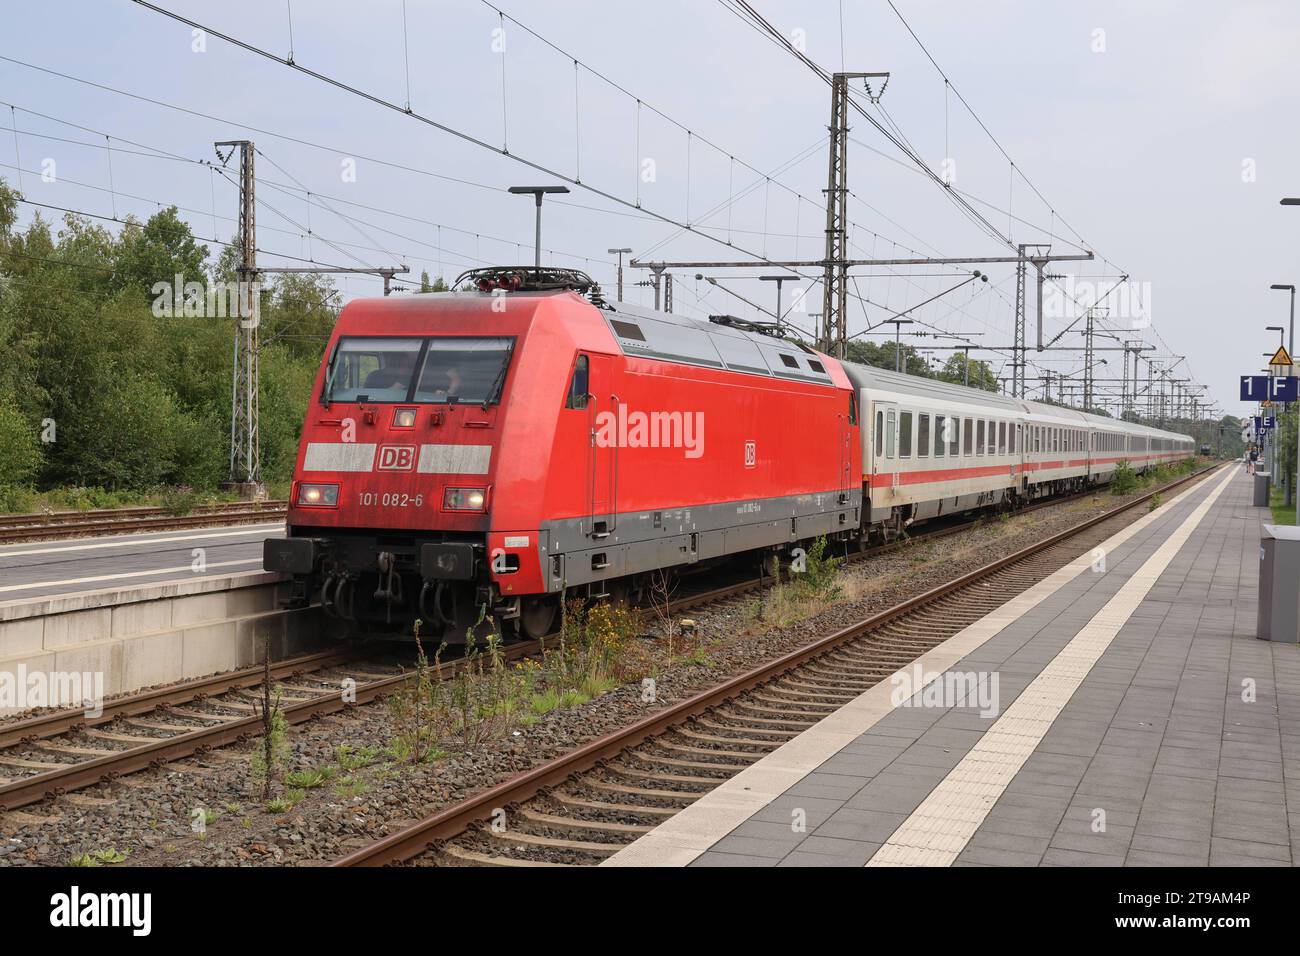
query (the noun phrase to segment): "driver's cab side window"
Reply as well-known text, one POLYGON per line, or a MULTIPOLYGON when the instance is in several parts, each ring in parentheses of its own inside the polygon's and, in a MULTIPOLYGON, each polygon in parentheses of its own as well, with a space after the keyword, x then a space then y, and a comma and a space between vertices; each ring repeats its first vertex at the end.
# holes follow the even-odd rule
POLYGON ((565 405, 568 409, 585 409, 588 403, 589 381, 589 360, 587 355, 579 355, 576 362, 565 405))

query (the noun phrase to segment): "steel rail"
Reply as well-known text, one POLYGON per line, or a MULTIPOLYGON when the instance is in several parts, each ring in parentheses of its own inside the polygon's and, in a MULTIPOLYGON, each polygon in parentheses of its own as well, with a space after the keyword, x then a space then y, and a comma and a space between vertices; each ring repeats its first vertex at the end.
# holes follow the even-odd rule
MULTIPOLYGON (((262 716, 254 714, 165 738, 148 739, 139 746, 30 776, 0 786, 0 809, 14 809, 53 795, 58 795, 204 751, 238 742, 256 736, 263 726, 262 716)), ((419 676, 419 671, 409 671, 391 677, 357 684, 354 701, 346 701, 340 690, 283 706, 281 712, 289 724, 297 724, 331 714, 396 693, 419 676)), ((469 661, 458 659, 442 663, 431 669, 433 679, 445 679, 458 673, 469 661)), ((522 642, 504 648, 501 653, 509 661, 536 652, 541 642, 522 642)))

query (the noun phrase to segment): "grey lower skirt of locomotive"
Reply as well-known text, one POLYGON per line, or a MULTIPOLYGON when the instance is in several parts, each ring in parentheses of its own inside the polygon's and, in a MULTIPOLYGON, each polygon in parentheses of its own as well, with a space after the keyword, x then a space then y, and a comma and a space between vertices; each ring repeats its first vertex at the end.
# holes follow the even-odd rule
POLYGON ((421 638, 463 643, 470 628, 481 639, 491 628, 488 611, 499 615, 502 609, 494 608, 495 589, 486 583, 486 545, 483 536, 439 536, 423 537, 332 531, 328 537, 295 535, 291 528, 289 537, 264 540, 263 569, 291 576, 287 593, 280 598, 282 607, 306 607, 318 599, 323 613, 343 623, 350 637, 380 636, 392 639, 413 638, 417 620, 421 638))

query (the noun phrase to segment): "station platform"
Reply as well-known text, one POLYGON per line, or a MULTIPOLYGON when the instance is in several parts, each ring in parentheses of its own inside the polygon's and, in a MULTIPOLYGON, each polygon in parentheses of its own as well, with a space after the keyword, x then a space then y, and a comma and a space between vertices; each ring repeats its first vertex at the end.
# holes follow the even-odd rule
POLYGON ((1267 509, 1252 507, 1252 482, 1239 464, 1217 470, 933 650, 907 671, 914 681, 884 680, 604 862, 614 866, 1016 866, 1293 865, 1300 846, 1300 647, 1255 639, 1260 525, 1271 520, 1267 509))
POLYGON ((87 591, 150 585, 166 581, 186 581, 195 577, 194 563, 198 548, 203 552, 204 573, 237 575, 261 569, 263 539, 284 535, 284 521, 265 523, 39 541, 0 546, 0 604, 80 594, 87 591))

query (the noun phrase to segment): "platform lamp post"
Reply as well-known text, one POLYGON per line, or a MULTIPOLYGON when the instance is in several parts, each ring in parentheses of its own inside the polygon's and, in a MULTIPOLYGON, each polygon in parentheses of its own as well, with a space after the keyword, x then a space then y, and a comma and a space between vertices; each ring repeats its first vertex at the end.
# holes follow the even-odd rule
MULTIPOLYGON (((1300 197, 1283 197, 1280 201, 1280 205, 1287 206, 1300 206, 1300 197)), ((1297 454, 1300 459, 1300 413, 1298 414, 1297 454)), ((1292 304, 1292 330, 1294 326, 1294 287, 1291 288, 1292 304)), ((1297 460, 1297 474, 1300 478, 1300 460, 1297 460)), ((1300 508, 1297 508, 1297 524, 1300 524, 1300 508)), ((1292 348, 1294 348, 1294 340, 1292 336, 1292 348)))
POLYGON ((533 195, 535 199, 536 210, 535 223, 535 266, 540 268, 541 240, 541 221, 543 196, 547 194, 563 194, 571 192, 566 186, 554 185, 546 186, 512 186, 507 189, 511 194, 522 195, 533 195))
POLYGON ((611 248, 606 251, 611 254, 617 254, 618 258, 617 275, 617 301, 623 301, 623 292, 624 288, 623 279, 623 254, 630 254, 633 250, 627 247, 622 248, 611 248))
POLYGON ((902 324, 913 324, 913 320, 895 318, 884 320, 883 324, 895 324, 896 340, 895 358, 896 360, 896 372, 905 372, 905 365, 901 360, 900 330, 902 324))
POLYGON ((1287 343, 1288 351, 1293 352, 1295 347, 1294 338, 1295 298, 1296 288, 1295 284, 1274 284, 1270 285, 1270 290, 1287 291, 1290 293, 1290 316, 1289 333, 1287 343))
MULTIPOLYGON (((1285 483, 1285 479, 1280 473, 1282 469, 1278 460, 1278 454, 1279 446, 1276 433, 1276 427, 1269 434, 1270 459, 1272 463, 1272 481, 1276 487, 1280 479, 1285 483)), ((1266 330, 1279 332, 1279 348, 1283 347, 1285 343, 1286 328, 1277 326, 1267 326, 1266 330)), ((1275 366, 1270 363, 1269 372, 1270 378, 1276 377, 1274 370, 1275 366)), ((1266 357, 1273 357, 1266 353, 1266 357)))
MULTIPOLYGON (((1289 333, 1287 347, 1292 356, 1292 360, 1294 363, 1294 334, 1295 300, 1296 285, 1292 284, 1271 284, 1270 289, 1280 291, 1288 291, 1290 295, 1290 310, 1289 333)), ((1290 481, 1288 472, 1284 478, 1285 504, 1291 506, 1294 490, 1290 481)), ((1291 373, 1294 374, 1294 365, 1291 373)), ((1300 454, 1300 446, 1297 453, 1300 454)))

